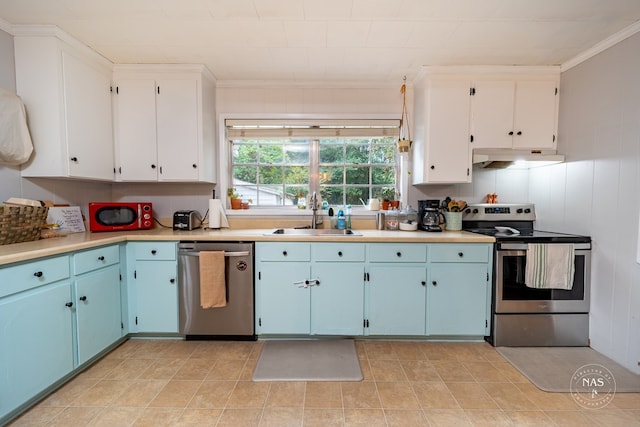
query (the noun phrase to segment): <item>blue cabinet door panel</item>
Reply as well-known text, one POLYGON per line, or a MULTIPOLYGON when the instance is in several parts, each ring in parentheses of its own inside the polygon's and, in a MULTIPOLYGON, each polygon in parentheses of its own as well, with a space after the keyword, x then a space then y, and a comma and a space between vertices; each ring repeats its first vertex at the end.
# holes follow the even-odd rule
POLYGON ((0 300, 0 418, 48 387, 72 371, 73 367, 72 307, 66 305, 72 302, 70 281, 63 281, 0 300))
POLYGON ((82 364, 119 339, 121 335, 121 315, 120 294, 119 267, 115 265, 84 276, 76 281, 76 301, 78 348, 78 365, 82 364))

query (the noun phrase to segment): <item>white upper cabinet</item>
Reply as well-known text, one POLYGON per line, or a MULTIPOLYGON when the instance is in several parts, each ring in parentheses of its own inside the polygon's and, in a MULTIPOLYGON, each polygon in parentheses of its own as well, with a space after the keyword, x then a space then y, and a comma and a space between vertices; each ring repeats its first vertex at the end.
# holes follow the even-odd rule
POLYGON ((473 86, 471 124, 472 148, 529 149, 556 150, 559 74, 548 77, 520 77, 502 78, 498 80, 479 78, 475 79, 473 86))
POLYGON ((444 78, 439 77, 427 77, 416 85, 414 98, 415 134, 413 149, 413 184, 450 183, 458 183, 471 182, 471 160, 469 122, 471 80, 464 78, 444 78))
POLYGON ((113 97, 116 156, 116 180, 123 181, 215 182, 215 92, 213 79, 203 66, 154 66, 116 65, 114 73, 115 88, 113 97))
POLYGON ((31 159, 22 169, 22 177, 61 177, 111 181, 114 177, 114 161, 111 107, 111 63, 64 33, 52 27, 33 29, 18 29, 14 38, 17 93, 25 104, 31 136, 34 144, 34 153, 31 159))

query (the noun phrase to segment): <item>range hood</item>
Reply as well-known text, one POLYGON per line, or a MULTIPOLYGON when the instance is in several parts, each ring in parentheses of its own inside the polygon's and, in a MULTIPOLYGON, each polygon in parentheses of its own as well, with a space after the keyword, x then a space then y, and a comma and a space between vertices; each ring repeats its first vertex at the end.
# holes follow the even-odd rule
POLYGON ((473 154, 473 164, 482 168, 487 168, 502 169, 506 168, 519 169, 528 169, 534 167, 544 166, 564 162, 564 155, 557 154, 552 150, 526 150, 504 149, 474 149, 473 154))

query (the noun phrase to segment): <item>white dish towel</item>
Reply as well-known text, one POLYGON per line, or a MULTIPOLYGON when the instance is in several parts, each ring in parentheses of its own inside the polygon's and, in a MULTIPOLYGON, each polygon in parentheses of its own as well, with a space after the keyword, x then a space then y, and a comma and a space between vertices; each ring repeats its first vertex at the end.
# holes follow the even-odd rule
POLYGON ((525 282, 527 287, 542 289, 559 289, 572 290, 575 269, 574 260, 574 253, 575 249, 573 244, 542 244, 530 243, 528 247, 526 258, 525 282))

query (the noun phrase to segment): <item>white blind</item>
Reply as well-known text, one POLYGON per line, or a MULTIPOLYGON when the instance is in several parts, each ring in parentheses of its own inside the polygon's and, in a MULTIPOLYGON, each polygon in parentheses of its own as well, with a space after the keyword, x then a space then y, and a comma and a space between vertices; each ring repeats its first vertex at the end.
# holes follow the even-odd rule
POLYGON ((344 137, 395 137, 399 136, 400 121, 392 119, 371 120, 365 119, 343 120, 280 120, 248 119, 227 119, 225 122, 227 139, 261 139, 284 138, 321 138, 344 137))

